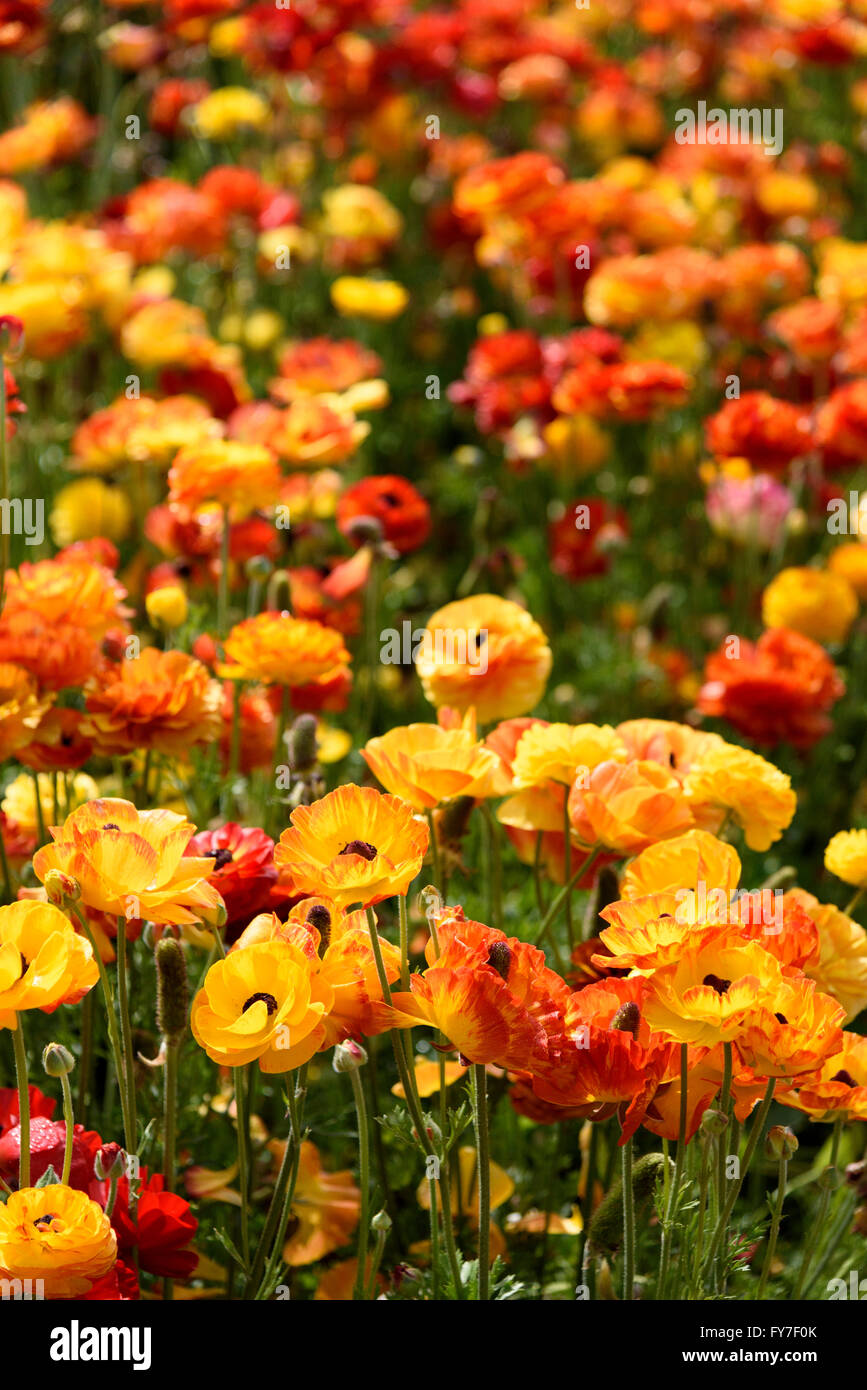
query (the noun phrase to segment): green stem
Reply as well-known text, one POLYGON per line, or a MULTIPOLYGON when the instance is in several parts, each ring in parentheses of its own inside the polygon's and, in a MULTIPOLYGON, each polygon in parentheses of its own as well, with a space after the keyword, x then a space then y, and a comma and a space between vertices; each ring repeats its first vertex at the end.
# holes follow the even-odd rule
POLYGON ((602 846, 596 846, 583 864, 579 867, 554 898, 545 916, 533 942, 536 946, 540 945, 556 921, 564 904, 568 898, 578 880, 588 872, 602 852, 602 846))
POLYGON ((578 1248, 575 1272, 575 1280, 576 1286, 582 1283, 584 1258, 589 1228, 593 1215, 593 1203, 597 1169, 598 1138, 599 1132, 598 1124, 594 1123, 591 1128, 587 1159, 587 1174, 584 1189, 584 1196, 581 1208, 582 1214, 582 1228, 578 1238, 578 1248))
MULTIPOLYGON (((564 818, 564 867, 566 882, 572 878, 572 854, 571 825, 568 807, 568 797, 564 796, 563 814, 564 818)), ((572 896, 570 892, 566 899, 566 919, 570 951, 575 947, 574 934, 572 896)))
POLYGON ((72 1094, 68 1074, 64 1072, 61 1076, 62 1101, 65 1126, 65 1142, 61 1182, 64 1186, 69 1184, 73 1152, 74 1128, 74 1116, 72 1094))
POLYGON ((503 922, 502 881, 502 858, 498 824, 486 800, 481 805, 488 829, 489 914, 491 926, 498 930, 502 930, 503 922))
POLYGON ((407 903, 405 895, 398 895, 399 926, 399 940, 401 963, 401 989, 405 991, 410 989, 409 944, 407 903))
POLYGON ((788 1160, 784 1151, 779 1158, 778 1182, 777 1193, 770 1231, 761 1274, 759 1287, 756 1296, 756 1300, 763 1300, 776 1248, 786 1193, 788 1164, 788 1160))
POLYGON ((665 1298, 671 1255, 673 1236, 673 1219, 679 1199, 684 1169, 687 1143, 686 1136, 688 1113, 688 1044, 682 1044, 680 1058, 680 1098, 679 1135, 675 1161, 675 1168, 668 1194, 662 1232, 659 1274, 657 1284, 657 1301, 665 1298))
POLYGON ((127 1153, 136 1153, 137 1133, 136 1100, 136 1089, 132 1027, 129 1004, 126 920, 122 915, 117 918, 117 959, 118 1003, 120 1015, 125 1065, 125 1088, 128 1094, 130 1132, 126 1136, 127 1153))
POLYGON ((478 1301, 489 1300, 490 1268, 490 1143, 487 1097, 487 1079, 485 1066, 481 1064, 472 1064, 473 1102, 477 1155, 478 1187, 479 1252, 478 1301))
POLYGON ((174 1192, 176 1179, 176 1125, 178 1069, 180 1048, 178 1044, 167 1041, 164 1074, 164 1123, 163 1146, 163 1172, 167 1192, 174 1192))
POLYGON ((26 1188, 30 1186, 30 1120, 29 1087, 26 1053, 23 1036, 23 1021, 21 1013, 16 1013, 16 1025, 12 1033, 19 1101, 19 1188, 26 1188))
MULTIPOLYGON (((824 1228, 831 1197, 831 1188, 826 1177, 815 1222, 806 1243, 797 1282, 792 1296, 794 1300, 799 1300, 809 1287, 808 1272, 812 1263, 813 1255, 820 1241, 824 1228)), ((842 1129, 842 1115, 835 1120, 832 1134, 831 1161, 829 1166, 832 1172, 836 1174, 838 1158, 840 1137, 842 1129)))
POLYGON ((217 621, 218 633, 221 637, 225 637, 227 633, 229 575, 230 527, 229 507, 223 507, 222 519, 221 552, 218 592, 218 614, 217 621))
POLYGON ((241 1201, 241 1230, 242 1252, 247 1272, 250 1268, 250 1245, 249 1222, 250 1191, 249 1178, 249 1117, 247 1113, 246 1094, 246 1066, 233 1067, 239 1171, 239 1189, 241 1201))
POLYGON ((631 1136, 621 1147, 621 1163, 624 1229, 623 1290, 623 1301, 632 1303, 634 1296, 635 1257, 635 1218, 633 1176, 633 1143, 631 1136))
POLYGON ((741 1176, 730 1184, 728 1192, 708 1253, 708 1268, 712 1267, 723 1241, 730 1218, 766 1122, 773 1100, 776 1078, 770 1077, 763 1101, 751 1129, 740 1170, 741 1176))
POLYGON ((107 971, 91 929, 84 915, 75 904, 68 902, 67 907, 73 912, 90 944, 98 968, 105 1006, 106 1019, 120 1094, 124 1129, 125 1145, 128 1152, 135 1153, 135 1131, 130 1111, 126 1087, 124 1083, 125 1072, 122 1048, 112 990, 107 971))
POLYGON ((273 1246, 261 1287, 255 1290, 254 1297, 260 1299, 269 1294, 278 1277, 283 1263, 283 1246, 286 1230, 289 1222, 300 1163, 303 1114, 307 1091, 307 1078, 308 1064, 304 1063, 297 1073, 297 1085, 290 1079, 288 1092, 291 1132, 287 1145, 292 1144, 292 1163, 279 1217, 274 1234, 273 1246))
POLYGON ((359 1144, 359 1178, 361 1190, 361 1201, 357 1251, 357 1268, 353 1297, 355 1301, 365 1299, 370 1211, 370 1167, 368 1118, 363 1086, 358 1068, 354 1068, 349 1072, 356 1112, 359 1144))

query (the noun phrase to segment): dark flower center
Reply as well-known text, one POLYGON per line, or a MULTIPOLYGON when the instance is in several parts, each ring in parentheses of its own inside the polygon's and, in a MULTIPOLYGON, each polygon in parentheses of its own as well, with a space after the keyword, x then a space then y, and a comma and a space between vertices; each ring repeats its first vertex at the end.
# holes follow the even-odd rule
POLYGON ((380 501, 390 507, 399 507, 401 504, 400 500, 393 492, 387 492, 380 494, 380 501))
POLYGON ((257 992, 248 998, 241 1009, 243 1014, 256 1003, 260 1001, 265 1002, 269 1017, 278 1010, 278 1003, 275 997, 269 993, 257 992))
POLYGON ((620 1006, 613 1017, 610 1026, 610 1030, 629 1032, 637 1040, 641 1017, 638 1005, 633 1001, 629 1001, 620 1006))
POLYGON ((505 982, 508 978, 511 961, 511 950, 506 942, 496 941, 491 947, 486 963, 496 971, 505 982))
POLYGON ((120 830, 120 827, 117 823, 104 823, 101 828, 105 830, 120 830))
POLYGON ((476 651, 478 652, 487 642, 487 633, 481 631, 474 634, 472 640, 476 651))
POLYGON ((318 954, 321 959, 327 950, 330 943, 331 929, 331 915, 328 909, 322 904, 315 904, 309 911, 305 921, 318 931, 320 938, 318 949, 318 954))
POLYGON ((732 982, 731 980, 723 979, 713 974, 709 974, 703 978, 703 985, 712 987, 718 995, 723 995, 727 994, 732 982))
POLYGON ((215 850, 207 851, 203 857, 212 857, 215 862, 215 868, 218 870, 222 869, 225 865, 233 861, 233 855, 232 851, 226 848, 220 848, 215 850))
POLYGON ((46 1213, 32 1222, 33 1226, 41 1232, 50 1228, 53 1221, 59 1219, 59 1215, 54 1213, 46 1213))
POLYGON ((784 1014, 780 1012, 775 1013, 775 1017, 778 1022, 783 1025, 788 1025, 788 1020, 784 1014))
POLYGON ((836 1082, 840 1082, 852 1088, 856 1087, 857 1083, 845 1069, 840 1069, 831 1079, 836 1082))
POLYGON ((376 858, 378 852, 375 846, 362 840, 352 840, 340 851, 340 855, 356 854, 366 860, 371 861, 376 858))

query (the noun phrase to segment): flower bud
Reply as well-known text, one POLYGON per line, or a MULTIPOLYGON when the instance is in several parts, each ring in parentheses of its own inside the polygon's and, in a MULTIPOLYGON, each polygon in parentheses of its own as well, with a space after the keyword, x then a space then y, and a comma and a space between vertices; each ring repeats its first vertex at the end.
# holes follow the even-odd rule
POLYGON ((377 544, 382 541, 384 534, 382 525, 376 517, 361 515, 353 518, 346 523, 345 534, 352 543, 359 545, 367 543, 377 544))
POLYGON ((787 1161, 792 1158, 797 1151, 799 1146, 798 1140, 792 1129, 787 1126, 775 1125, 768 1131, 765 1141, 765 1153, 768 1158, 787 1161))
POLYGON ((630 1033, 633 1039, 637 1039, 641 1018, 640 1009, 634 1001, 628 1001, 619 1007, 612 1019, 610 1025, 610 1030, 630 1033))
POLYGON ((178 585, 171 584, 154 590, 146 596, 145 605, 148 617, 153 626, 166 631, 172 630, 182 625, 186 620, 188 613, 188 601, 184 590, 178 585))
POLYGON ((248 580, 261 582, 267 579, 273 570, 273 565, 270 559, 264 555, 254 555, 245 563, 245 573, 248 580))
POLYGON ((75 1066, 75 1059, 69 1050, 59 1043, 50 1043, 44 1048, 42 1059, 44 1070, 49 1076, 56 1077, 67 1075, 72 1072, 75 1066))
POLYGON ((715 1109, 707 1109, 704 1114, 699 1126, 702 1136, 707 1138, 718 1137, 724 1134, 728 1127, 728 1118, 723 1111, 715 1109))
POLYGON ((317 727, 316 718, 310 714, 302 714, 294 721, 289 734, 289 766, 294 773, 303 773, 313 768, 317 760, 318 747, 316 735, 317 727))
POLYGON ((156 1019, 158 1029, 170 1044, 177 1044, 182 1038, 186 1030, 188 1009, 188 988, 186 966, 183 950, 179 942, 171 936, 165 936, 156 944, 155 959, 157 978, 156 1001, 156 1019))
POLYGON ((114 1141, 101 1146, 96 1153, 94 1161, 94 1173, 98 1180, 105 1181, 123 1174, 126 1164, 126 1154, 123 1148, 114 1141))
POLYGON ((75 878, 57 869, 50 869, 46 874, 44 885, 49 902, 59 907, 65 899, 71 901, 79 901, 81 894, 81 886, 75 878))
POLYGON ((376 1213, 371 1220, 371 1227, 376 1233, 388 1234, 392 1227, 392 1221, 387 1211, 383 1209, 376 1213))
POLYGON ((335 1046, 332 1066, 335 1072, 339 1074, 355 1071, 367 1063, 368 1059, 366 1051, 358 1044, 351 1040, 348 1040, 335 1046))
POLYGON ((839 1188, 845 1180, 844 1176, 836 1167, 829 1166, 820 1174, 817 1183, 820 1190, 833 1192, 839 1188))

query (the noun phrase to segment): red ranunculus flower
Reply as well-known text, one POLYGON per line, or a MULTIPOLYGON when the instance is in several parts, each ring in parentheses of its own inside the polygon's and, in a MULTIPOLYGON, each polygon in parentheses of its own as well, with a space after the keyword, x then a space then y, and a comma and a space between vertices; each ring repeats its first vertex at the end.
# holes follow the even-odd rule
MULTIPOLYGON (((0 1134, 19 1124, 19 1098, 17 1088, 0 1087, 0 1134)), ((51 1119, 56 1107, 56 1100, 45 1095, 33 1084, 28 1087, 31 1122, 38 1117, 51 1119)))
POLYGON ((549 526, 549 549, 553 571, 571 580, 579 580, 604 573, 609 569, 612 549, 623 543, 628 535, 628 523, 624 511, 596 498, 572 503, 562 518, 549 526))
POLYGON ((214 858, 216 869, 209 880, 219 891, 226 905, 228 917, 225 929, 226 939, 231 942, 257 913, 269 902, 272 885, 278 880, 273 860, 274 842, 258 827, 247 828, 230 822, 215 830, 201 832, 190 840, 186 852, 189 856, 214 858))
MULTIPOLYGON (((63 1168, 66 1134, 65 1122, 52 1120, 41 1115, 31 1116, 30 1135, 31 1182, 35 1184, 51 1165, 59 1178, 63 1168)), ((102 1142, 99 1135, 76 1123, 73 1133, 73 1149, 70 1176, 70 1186, 86 1190, 93 1175, 94 1158, 102 1142)), ((7 1179, 17 1179, 20 1154, 20 1127, 17 1121, 17 1108, 16 1104, 16 1123, 0 1136, 0 1174, 7 1179)))
POLYGON ((363 479, 348 489, 339 500, 337 511, 337 524, 342 534, 350 535, 352 522, 361 516, 373 517, 379 521, 383 529, 384 538, 401 554, 408 553, 422 545, 430 533, 430 511, 426 501, 406 478, 398 475, 380 475, 363 479))

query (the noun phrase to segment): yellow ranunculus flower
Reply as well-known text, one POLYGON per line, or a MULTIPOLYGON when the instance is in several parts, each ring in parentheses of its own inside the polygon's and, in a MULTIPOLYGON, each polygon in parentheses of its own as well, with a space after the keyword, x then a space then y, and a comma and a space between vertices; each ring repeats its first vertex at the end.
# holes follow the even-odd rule
POLYGON ((98 970, 89 941, 75 931, 66 915, 53 904, 32 899, 19 901, 0 908, 0 1027, 16 1030, 16 1013, 31 1009, 52 1010, 60 1004, 78 1002, 98 980, 98 970))
POLYGON ((132 505, 127 495, 121 488, 109 486, 99 477, 85 477, 69 483, 58 492, 49 519, 49 523, 55 543, 61 548, 78 541, 103 535, 113 541, 122 541, 128 533, 132 522, 132 505))
POLYGON ((828 567, 831 573, 839 576, 848 583, 862 602, 867 599, 867 544, 856 542, 839 545, 831 553, 828 559, 828 567))
MULTIPOLYGON (((33 834, 38 831, 38 818, 36 790, 32 776, 23 771, 7 785, 0 808, 24 833, 33 834)), ((69 782, 69 802, 62 802, 68 812, 99 796, 99 787, 92 777, 82 772, 76 772, 69 782)), ((44 820, 46 825, 56 824, 62 817, 59 803, 54 803, 54 779, 49 773, 38 773, 38 792, 44 820)))
POLYGON ((331 300, 340 314, 388 322, 402 313, 409 303, 409 294, 405 287, 392 280, 377 280, 360 277, 343 276, 337 279, 331 286, 331 300))
POLYGON ((743 748, 727 744, 709 750, 698 758, 689 771, 684 786, 685 793, 696 817, 715 808, 730 815, 743 830, 747 845, 752 849, 765 851, 779 838, 792 821, 796 807, 796 798, 789 777, 759 755, 743 748))
POLYGON ((276 939, 238 949, 212 966, 192 1005, 191 1026, 194 1038, 214 1062, 226 1066, 239 1066, 257 1060, 263 1072, 280 1073, 292 1070, 308 1060, 326 1040, 324 1019, 333 1006, 333 990, 300 948, 286 941, 276 939))
POLYGON ((513 761, 513 783, 516 788, 535 786, 551 780, 571 786, 580 769, 591 770, 603 761, 625 762, 627 757, 626 745, 612 727, 589 724, 573 725, 562 723, 549 724, 537 723, 523 733, 517 744, 513 761))
POLYGON ((27 1187, 13 1193, 0 1209, 0 1274, 3 1278, 41 1280, 46 1299, 68 1299, 85 1293, 114 1266, 117 1256, 117 1240, 109 1219, 100 1206, 85 1193, 60 1183, 38 1188, 27 1187))
POLYGON ((788 627, 820 643, 837 643, 845 641, 858 612, 857 598, 850 584, 837 573, 805 567, 793 567, 782 570, 764 591, 762 602, 762 620, 768 628, 788 627))
POLYGON ((247 87, 231 86, 212 91, 194 106, 192 117, 197 132, 207 139, 224 140, 232 137, 244 128, 260 130, 268 120, 269 106, 259 94, 247 87))
POLYGON ((831 839, 826 848, 824 858, 826 868, 837 877, 843 881, 858 888, 867 887, 867 829, 857 829, 839 832, 831 839))
POLYGON ((498 765, 498 758, 477 741, 474 727, 443 728, 436 724, 419 723, 392 729, 380 737, 370 739, 362 751, 363 757, 384 788, 419 810, 432 809, 440 803, 461 795, 478 797, 484 794, 484 782, 498 765))

